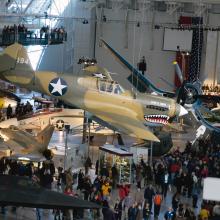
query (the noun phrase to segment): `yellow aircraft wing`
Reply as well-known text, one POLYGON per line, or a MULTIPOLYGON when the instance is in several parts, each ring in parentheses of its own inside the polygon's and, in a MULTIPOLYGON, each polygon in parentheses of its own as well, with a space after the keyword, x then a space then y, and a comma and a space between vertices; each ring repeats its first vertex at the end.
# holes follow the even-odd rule
POLYGON ((111 114, 105 115, 100 112, 94 114, 102 120, 107 122, 108 123, 112 126, 116 128, 118 131, 128 135, 134 137, 141 139, 158 142, 160 142, 160 140, 143 124, 135 115, 129 114, 129 117, 123 117, 119 115, 109 115, 111 114))

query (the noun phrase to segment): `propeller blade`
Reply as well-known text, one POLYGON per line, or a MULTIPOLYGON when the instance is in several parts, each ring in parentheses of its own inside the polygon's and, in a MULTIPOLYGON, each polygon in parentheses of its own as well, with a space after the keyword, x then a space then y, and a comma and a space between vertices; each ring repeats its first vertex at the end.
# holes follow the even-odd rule
POLYGON ((180 68, 178 63, 176 62, 178 61, 174 61, 173 64, 175 67, 175 71, 182 85, 183 81, 183 74, 180 68))

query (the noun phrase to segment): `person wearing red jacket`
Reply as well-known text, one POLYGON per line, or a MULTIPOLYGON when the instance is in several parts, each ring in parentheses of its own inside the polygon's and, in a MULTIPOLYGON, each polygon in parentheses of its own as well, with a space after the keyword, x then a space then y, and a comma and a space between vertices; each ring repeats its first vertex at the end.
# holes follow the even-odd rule
POLYGON ((125 199, 124 198, 128 195, 129 191, 129 187, 127 186, 123 183, 120 187, 119 185, 119 196, 121 201, 125 199))

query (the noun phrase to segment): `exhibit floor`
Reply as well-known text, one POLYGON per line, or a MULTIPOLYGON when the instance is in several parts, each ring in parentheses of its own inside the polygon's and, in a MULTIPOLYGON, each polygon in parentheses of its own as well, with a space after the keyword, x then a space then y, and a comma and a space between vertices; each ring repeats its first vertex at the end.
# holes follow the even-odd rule
MULTIPOLYGON (((14 213, 11 207, 8 207, 5 215, 0 214, 0 220, 24 220, 22 219, 31 220, 36 220, 36 210, 32 208, 18 208, 14 213)), ((57 148, 57 154, 54 159, 55 165, 57 168, 60 163, 64 161, 65 141, 66 135, 65 137, 65 132, 55 131, 51 140, 50 146, 57 148)), ((99 153, 99 149, 97 145, 99 145, 104 142, 106 138, 102 137, 98 137, 100 138, 95 138, 93 144, 95 146, 90 146, 89 153, 94 165, 98 157, 99 153)), ((192 138, 190 131, 186 133, 181 135, 179 134, 173 134, 174 141, 175 145, 174 147, 181 146, 181 150, 188 139, 192 138)), ((173 191, 168 191, 168 195, 164 200, 162 204, 160 213, 159 220, 163 220, 163 216, 165 212, 171 205, 173 191)), ((83 165, 82 154, 84 152, 79 152, 81 153, 73 158, 74 163, 73 164, 73 171, 75 172, 84 167, 83 165)), ((69 147, 75 144, 81 144, 82 135, 69 135, 67 144, 69 147)), ((110 205, 113 206, 115 202, 118 197, 118 189, 114 189, 111 193, 110 205)), ((50 220, 54 219, 54 215, 53 215, 51 210, 44 210, 44 220, 50 220)), ((132 184, 131 189, 131 197, 135 198, 135 195, 137 191, 137 188, 135 184, 132 184)), ((192 203, 192 200, 182 196, 181 202, 188 203, 191 207, 192 203)), ((89 214, 87 210, 85 212, 84 219, 92 219, 89 214)), ((95 178, 94 171, 95 170, 91 170, 89 174, 90 174, 92 180, 95 178)), ((195 212, 197 215, 200 207, 201 199, 198 203, 198 209, 195 209, 195 212)), ((57 191, 56 183, 54 183, 53 188, 57 191)), ((141 191, 142 191, 144 195, 144 187, 142 182, 142 187, 141 191)), ((76 191, 76 183, 74 186, 74 191, 76 191)), ((78 190, 77 192, 79 195, 80 193, 78 190)), ((154 219, 153 215, 151 219, 154 219)), ((200 197, 201 198, 201 194, 200 197)))

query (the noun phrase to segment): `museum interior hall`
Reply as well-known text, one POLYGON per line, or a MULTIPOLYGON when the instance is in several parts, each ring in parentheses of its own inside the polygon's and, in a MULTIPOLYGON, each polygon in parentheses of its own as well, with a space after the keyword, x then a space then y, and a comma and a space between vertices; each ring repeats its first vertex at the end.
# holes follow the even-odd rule
POLYGON ((220 21, 220 0, 0 0, 0 220, 220 220, 220 21))

